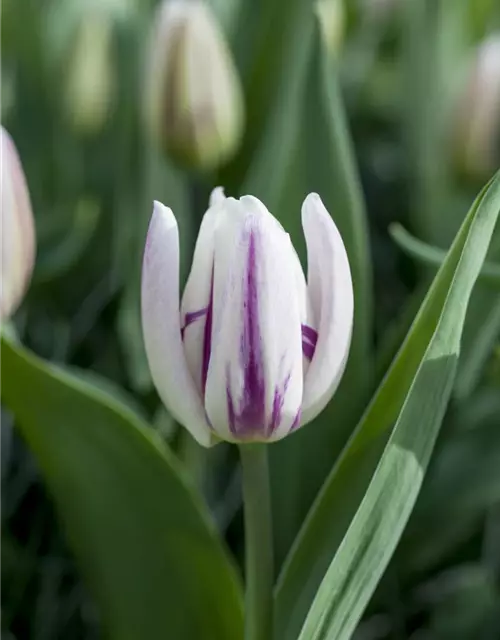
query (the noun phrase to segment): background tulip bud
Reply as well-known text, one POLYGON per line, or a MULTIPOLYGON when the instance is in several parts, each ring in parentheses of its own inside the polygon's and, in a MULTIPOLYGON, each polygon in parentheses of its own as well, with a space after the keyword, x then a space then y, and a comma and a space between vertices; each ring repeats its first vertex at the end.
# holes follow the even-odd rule
POLYGON ((241 85, 227 44, 210 8, 202 1, 171 0, 161 4, 156 20, 148 69, 148 85, 146 93, 148 125, 154 138, 173 158, 184 166, 204 170, 214 168, 230 158, 236 149, 241 137, 243 125, 243 101, 241 85))
POLYGON ((390 17, 397 9, 401 2, 400 0, 364 0, 361 4, 362 10, 366 16, 373 20, 384 20, 390 17))
POLYGON ((462 93, 459 99, 455 131, 455 146, 458 163, 468 175, 479 178, 488 177, 498 166, 500 158, 500 32, 497 32, 484 41, 477 49, 462 93))
POLYGON ((112 49, 112 24, 109 16, 101 11, 95 10, 84 13, 77 25, 70 53, 64 97, 67 114, 72 125, 79 133, 89 135, 94 134, 101 130, 110 113, 115 89, 112 49))
POLYGON ((317 4, 317 12, 320 20, 320 24, 324 35, 326 45, 333 55, 338 55, 342 45, 345 32, 345 10, 342 0, 320 0, 317 4))
POLYGON ((35 237, 34 224, 29 195, 23 171, 14 145, 9 135, 3 128, 0 129, 1 141, 2 207, 1 212, 2 226, 1 284, 0 314, 2 318, 7 318, 17 309, 28 285, 33 269, 35 253, 35 237))

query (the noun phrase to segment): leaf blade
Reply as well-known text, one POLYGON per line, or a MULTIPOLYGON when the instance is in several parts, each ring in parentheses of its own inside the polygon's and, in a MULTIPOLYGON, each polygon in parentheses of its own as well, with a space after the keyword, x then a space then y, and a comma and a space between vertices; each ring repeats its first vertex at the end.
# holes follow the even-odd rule
POLYGON ((421 398, 427 398, 431 410, 432 427, 421 442, 410 441, 410 445, 418 448, 420 467, 425 468, 452 386, 467 303, 482 265, 498 214, 500 198, 500 179, 498 175, 480 194, 465 221, 419 312, 406 341, 351 440, 329 478, 311 511, 284 569, 277 588, 277 619, 281 637, 294 637, 315 586, 319 583, 332 555, 337 551, 299 638, 349 638, 399 537, 422 479, 413 466, 402 478, 396 472, 396 485, 406 497, 398 509, 392 511, 398 523, 385 528, 376 518, 370 519, 365 490, 373 474, 370 485, 372 498, 386 495, 391 486, 388 474, 399 468, 400 442, 395 438, 408 437, 410 418, 423 413, 421 398), (377 579, 365 579, 362 595, 349 602, 353 590, 347 587, 346 567, 352 568, 354 561, 367 563, 367 559, 352 541, 361 540, 367 523, 371 523, 372 553, 378 552, 377 579), (384 450, 390 452, 393 466, 376 462, 384 450), (385 542, 385 553, 381 551, 381 538, 374 538, 380 531, 380 526, 391 543, 385 542), (329 610, 324 603, 331 602, 332 583, 339 600, 329 610), (396 418, 399 428, 388 438, 389 427, 396 418), (415 490, 412 494, 403 484, 408 480, 415 490), (292 611, 292 621, 285 620, 284 611, 292 611), (342 499, 345 487, 349 487, 351 495, 342 499), (438 388, 440 403, 435 401, 435 392, 438 388), (348 484, 355 481, 359 483, 354 488, 348 484), (355 505, 360 502, 361 506, 357 514, 355 505), (349 616, 342 622, 346 610, 349 616), (338 586, 342 580, 345 590, 338 586))
POLYGON ((242 634, 242 614, 241 595, 236 572, 227 557, 201 502, 183 477, 166 448, 131 412, 99 390, 34 357, 20 347, 2 339, 3 401, 16 416, 24 437, 37 459, 48 487, 54 498, 67 535, 89 585, 100 607, 104 625, 110 637, 133 640, 141 638, 190 638, 197 634, 210 638, 234 638, 242 634), (24 387, 30 388, 30 402, 25 402, 24 387))

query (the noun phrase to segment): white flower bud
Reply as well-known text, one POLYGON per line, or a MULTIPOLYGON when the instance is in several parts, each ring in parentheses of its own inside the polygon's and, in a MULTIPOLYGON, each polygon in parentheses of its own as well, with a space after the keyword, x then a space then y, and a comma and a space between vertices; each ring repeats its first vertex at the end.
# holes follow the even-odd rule
POLYGON ((212 169, 227 161, 236 150, 242 134, 243 124, 243 101, 242 90, 229 48, 209 6, 201 0, 167 0, 161 4, 156 19, 147 71, 146 105, 148 125, 154 140, 182 165, 203 170, 212 169))
POLYGON ((29 195, 23 171, 15 146, 7 132, 1 126, 0 130, 1 144, 1 220, 2 224, 1 233, 1 283, 0 314, 1 318, 8 318, 15 312, 21 301, 29 283, 34 265, 35 251, 35 234, 33 218, 29 195))
POLYGON ((498 167, 500 160, 500 32, 497 32, 484 41, 477 49, 462 93, 459 100, 454 142, 459 164, 468 175, 483 179, 492 174, 498 167))

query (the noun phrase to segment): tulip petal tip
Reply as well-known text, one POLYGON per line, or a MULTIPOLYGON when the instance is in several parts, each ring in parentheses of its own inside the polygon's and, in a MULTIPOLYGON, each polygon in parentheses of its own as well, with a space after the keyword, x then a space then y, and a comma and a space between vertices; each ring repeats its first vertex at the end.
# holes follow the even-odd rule
POLYGON ((211 207, 223 204, 226 199, 224 188, 219 186, 213 189, 210 195, 209 202, 209 206, 211 207))

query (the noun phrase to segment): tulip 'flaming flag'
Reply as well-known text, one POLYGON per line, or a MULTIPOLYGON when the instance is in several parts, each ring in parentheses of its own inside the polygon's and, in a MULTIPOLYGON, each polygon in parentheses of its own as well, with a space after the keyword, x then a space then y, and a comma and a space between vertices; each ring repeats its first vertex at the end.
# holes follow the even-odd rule
POLYGON ((220 187, 212 193, 210 206, 202 221, 191 271, 179 306, 179 244, 177 223, 171 210, 157 202, 149 229, 144 256, 142 290, 143 331, 152 376, 161 398, 174 417, 185 426, 201 444, 208 445, 220 438, 231 441, 277 441, 314 418, 325 406, 337 388, 347 361, 353 323, 353 289, 347 255, 340 234, 318 195, 312 193, 305 199, 302 209, 302 220, 308 251, 308 284, 288 234, 257 198, 245 196, 238 200, 224 197, 220 187))

